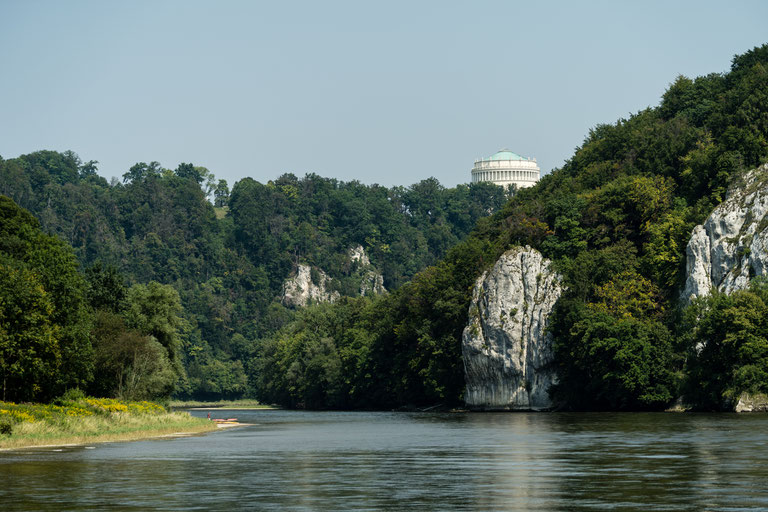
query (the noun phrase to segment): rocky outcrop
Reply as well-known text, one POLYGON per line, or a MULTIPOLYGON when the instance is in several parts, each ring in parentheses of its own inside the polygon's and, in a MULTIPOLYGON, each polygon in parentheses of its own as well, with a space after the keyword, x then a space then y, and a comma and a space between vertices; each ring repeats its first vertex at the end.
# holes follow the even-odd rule
POLYGON ((358 245, 349 249, 347 255, 351 262, 359 265, 359 267, 367 267, 371 266, 370 260, 366 254, 362 245, 358 245))
POLYGON ((764 394, 756 394, 742 393, 734 407, 734 412, 744 413, 745 412, 768 412, 768 397, 764 394))
POLYGON ((369 259, 361 245, 357 245, 349 250, 347 254, 350 261, 356 268, 355 269, 360 275, 360 280, 359 295, 364 296, 369 295, 382 294, 387 292, 383 283, 383 276, 371 264, 369 259))
MULTIPOLYGON (((328 291, 333 279, 322 270, 318 268, 303 264, 298 264, 295 275, 286 280, 283 285, 282 301, 285 305, 293 307, 302 307, 311 303, 328 302, 334 302, 340 298, 339 291, 328 291)), ((343 278, 345 289, 349 289, 350 278, 352 286, 357 286, 357 279, 359 279, 359 296, 387 293, 383 283, 383 277, 372 265, 362 246, 358 245, 350 249, 347 253, 349 261, 348 277, 343 278)))
POLYGON ((375 270, 366 270, 361 277, 359 292, 360 297, 361 296, 382 294, 387 292, 383 283, 383 276, 375 270))
POLYGON ((326 302, 335 302, 340 296, 338 292, 334 291, 328 291, 326 286, 330 283, 330 279, 322 270, 316 269, 312 269, 309 265, 299 264, 297 267, 296 275, 286 280, 283 285, 282 302, 289 306, 302 307, 311 303, 326 302), (315 275, 313 280, 313 272, 315 275))
POLYGON ((546 333, 548 318, 562 292, 561 277, 552 270, 550 262, 537 251, 527 246, 512 249, 503 254, 493 267, 476 281, 469 311, 469 322, 463 333, 462 346, 466 383, 465 402, 469 407, 482 409, 544 410, 553 407, 547 390, 556 382, 551 336, 546 333))
POLYGON ((717 207, 703 224, 695 228, 687 247, 687 278, 682 298, 688 300, 709 294, 712 288, 727 293, 747 287, 752 276, 764 275, 768 266, 768 175, 768 163, 745 174, 730 187, 726 200, 717 207))

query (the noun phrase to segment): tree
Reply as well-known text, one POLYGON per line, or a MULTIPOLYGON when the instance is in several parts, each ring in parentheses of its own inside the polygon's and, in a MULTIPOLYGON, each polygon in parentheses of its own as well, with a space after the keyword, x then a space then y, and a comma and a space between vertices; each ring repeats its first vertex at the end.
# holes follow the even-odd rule
POLYGON ((214 206, 218 207, 222 207, 227 206, 229 198, 229 189, 226 180, 220 179, 214 190, 214 206))
POLYGON ((149 165, 143 162, 140 162, 132 166, 123 176, 123 183, 139 183, 149 177, 158 176, 163 172, 163 169, 159 162, 153 160, 149 165))
MULTIPOLYGON (((560 402, 577 409, 607 409, 620 410, 657 409, 668 404, 674 396, 675 383, 672 371, 672 349, 670 333, 661 322, 626 316, 618 318, 596 309, 587 308, 580 311, 578 317, 568 336, 557 338, 555 348, 558 365, 559 383, 553 388, 553 396, 560 402)), ((566 306, 573 309, 573 303, 566 306)))
POLYGON ((749 290, 737 291, 730 295, 715 292, 711 295, 697 299, 686 309, 681 332, 687 351, 687 377, 683 387, 686 400, 699 409, 718 410, 733 404, 742 392, 759 393, 768 393, 768 283, 762 279, 754 279, 749 290))
POLYGON ((168 353, 162 345, 150 335, 143 335, 136 331, 128 329, 122 317, 109 311, 102 310, 95 312, 94 327, 92 333, 95 356, 95 379, 89 390, 93 395, 115 397, 132 400, 155 399, 170 396, 178 377, 168 357, 168 353))
POLYGON ((210 196, 215 190, 217 185, 215 175, 209 170, 205 167, 200 166, 196 166, 195 169, 196 173, 201 177, 199 183, 201 187, 206 198, 210 198, 210 196))
POLYGON ((184 374, 181 357, 182 340, 181 331, 184 323, 181 315, 183 311, 178 292, 171 286, 152 281, 147 284, 137 284, 128 289, 126 299, 126 307, 125 316, 127 326, 144 335, 152 336, 164 349, 176 378, 181 378, 184 374))
POLYGON ((2 400, 33 400, 45 396, 45 391, 53 388, 61 363, 61 353, 58 347, 61 336, 60 328, 53 322, 53 307, 48 295, 35 275, 6 256, 0 256, 0 339, 0 385, 2 385, 2 400))
POLYGON ((193 179, 196 183, 201 184, 203 183, 204 179, 203 173, 201 171, 205 168, 200 167, 196 167, 190 163, 180 163, 178 167, 176 168, 175 173, 178 177, 187 179, 185 178, 193 179))
POLYGON ((100 263, 97 263, 86 269, 85 273, 87 281, 87 289, 86 294, 88 302, 93 309, 102 309, 116 313, 120 312, 124 307, 123 302, 126 296, 126 290, 123 277, 114 266, 104 266, 100 263))
POLYGON ((44 234, 33 217, 6 197, 0 196, 0 253, 9 285, 3 289, 6 315, 3 328, 6 347, 17 347, 12 350, 27 350, 14 340, 28 339, 28 332, 38 332, 44 348, 38 352, 50 363, 31 362, 19 364, 18 370, 24 374, 40 375, 41 370, 47 377, 43 380, 38 379, 30 388, 17 389, 18 393, 28 393, 38 399, 50 398, 70 387, 84 386, 92 377, 92 350, 88 334, 89 322, 84 295, 85 284, 70 248, 59 239, 44 234), (28 314, 29 318, 19 323, 28 314))
POLYGON ((92 176, 97 176, 98 166, 97 168, 98 161, 94 160, 90 160, 79 167, 79 174, 81 178, 86 178, 92 176))

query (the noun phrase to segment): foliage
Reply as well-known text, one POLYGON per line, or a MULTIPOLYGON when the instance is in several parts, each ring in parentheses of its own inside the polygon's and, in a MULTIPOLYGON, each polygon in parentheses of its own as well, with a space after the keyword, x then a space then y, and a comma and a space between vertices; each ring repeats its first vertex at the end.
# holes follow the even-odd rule
POLYGON ((177 379, 183 376, 184 370, 181 362, 182 352, 182 341, 180 332, 183 327, 183 320, 180 316, 182 309, 178 292, 171 286, 152 281, 145 285, 141 284, 133 285, 127 292, 125 317, 127 326, 146 336, 152 337, 149 342, 143 344, 143 351, 142 362, 135 361, 136 364, 147 365, 157 361, 160 355, 164 355, 170 368, 158 367, 152 369, 150 373, 160 373, 170 370, 177 379))
POLYGON ((742 392, 757 393, 768 393, 768 283, 763 279, 754 279, 749 290, 737 291, 730 295, 715 292, 711 295, 697 299, 686 309, 681 334, 687 356, 687 368, 684 392, 687 402, 700 409, 718 410, 734 403, 742 392))
POLYGON ((101 309, 117 313, 123 310, 126 296, 126 288, 124 282, 124 278, 114 266, 104 266, 98 262, 85 270, 85 276, 87 281, 86 298, 91 308, 97 310, 101 309))
POLYGON ((364 407, 371 404, 367 391, 373 377, 366 365, 371 343, 370 329, 380 298, 363 298, 343 300, 339 305, 320 304, 303 309, 293 321, 273 336, 261 340, 253 363, 257 382, 257 395, 262 402, 283 404, 292 407, 319 408, 335 408, 364 407))
POLYGON ((13 421, 9 418, 0 418, 0 436, 4 435, 8 436, 12 435, 13 429, 13 421))
POLYGON ((45 399, 69 387, 77 387, 89 381, 92 375, 91 346, 88 336, 89 323, 84 296, 85 283, 79 272, 72 252, 63 242, 42 232, 36 220, 6 197, 0 197, 0 326, 0 371, 3 381, 3 396, 7 399, 45 399))
POLYGON ((182 431, 189 432, 216 429, 215 425, 203 418, 193 418, 188 413, 168 412, 159 404, 146 401, 133 401, 66 395, 54 402, 47 404, 0 402, 0 449, 29 446, 127 440, 182 431))
MULTIPOLYGON (((530 244, 553 260, 567 287, 550 322, 562 384, 553 390, 556 401, 577 408, 661 409, 675 395, 681 373, 688 393, 703 407, 713 407, 742 389, 760 389, 764 379, 761 316, 765 299, 755 290, 700 303, 690 322, 690 341, 671 343, 689 233, 722 199, 735 175, 768 160, 768 44, 735 57, 730 72, 691 79, 678 76, 658 105, 612 123, 595 126, 565 165, 510 198, 498 186, 477 184, 446 189, 432 178, 408 187, 369 186, 308 175, 300 179, 290 173, 264 184, 246 177, 229 188, 204 168, 184 163, 172 172, 156 162, 135 164, 123 177, 123 183, 108 183, 94 174, 96 162, 82 163, 75 154, 43 151, 0 162, 0 191, 34 213, 43 229, 68 241, 88 273, 88 289, 77 272, 72 254, 5 199, 0 203, 2 270, 9 284, 2 293, 7 308, 28 304, 30 332, 39 331, 38 343, 61 348, 60 361, 54 353, 37 367, 54 382, 39 393, 49 393, 88 382, 91 364, 86 297, 97 320, 94 341, 108 390, 122 379, 111 364, 112 340, 120 339, 148 353, 160 346, 179 382, 179 394, 213 399, 251 392, 268 401, 303 407, 384 407, 459 402, 464 384, 459 343, 475 279, 508 248, 530 244), (353 294, 355 268, 344 253, 359 244, 363 247, 391 293, 385 297, 352 299, 293 312, 278 303, 282 284, 300 262, 325 271, 343 294, 353 294), (706 336, 716 340, 708 350, 695 349, 706 336), (221 219, 208 200, 210 193, 223 214, 221 219), (129 289, 121 300, 120 273, 129 289), (60 337, 58 345, 45 342, 46 336, 60 337)), ((9 355, 24 334, 0 332, 9 355)), ((138 368, 129 357, 116 366, 138 368)), ((164 374, 160 367, 141 375, 164 374)))
POLYGON ((132 400, 161 398, 170 396, 179 377, 172 365, 167 350, 152 335, 143 335, 138 331, 129 329, 121 317, 108 311, 102 310, 95 313, 93 336, 95 357, 96 377, 91 389, 94 394, 132 400))
POLYGON ((60 326, 55 325, 52 318, 53 308, 47 294, 33 273, 4 258, 7 262, 0 261, 0 281, 3 285, 0 289, 0 377, 2 377, 2 395, 4 399, 28 399, 42 393, 44 389, 50 387, 61 366, 61 353, 58 347, 60 336, 60 326))
POLYGON ((557 338, 556 347, 560 380, 553 391, 564 403, 573 408, 624 410, 657 409, 666 405, 673 399, 676 388, 672 367, 673 359, 671 336, 667 328, 658 321, 638 318, 630 315, 615 316, 594 307, 588 307, 568 316, 570 321, 575 321, 568 333, 557 338))
POLYGON ((261 341, 252 363, 257 381, 256 388, 260 400, 292 407, 321 408, 372 408, 427 405, 436 403, 459 404, 464 385, 459 339, 466 319, 466 307, 476 273, 495 259, 493 247, 476 239, 451 250, 446 260, 418 274, 414 281, 385 296, 350 299, 337 304, 318 305, 301 310, 295 319, 274 335, 261 341))
MULTIPOLYGON (((446 189, 433 178, 409 187, 386 188, 324 178, 311 174, 301 178, 288 174, 264 185, 246 177, 230 189, 225 180, 215 181, 210 170, 185 162, 172 171, 155 162, 134 164, 123 176, 123 183, 109 183, 95 174, 96 162, 81 163, 75 154, 43 151, 0 162, 0 192, 9 195, 37 216, 43 229, 68 241, 86 273, 86 300, 94 314, 102 309, 124 317, 126 338, 136 343, 147 334, 136 325, 126 297, 129 286, 154 282, 174 287, 184 308, 176 313, 185 320, 169 356, 174 370, 181 375, 179 363, 186 368, 189 379, 182 379, 174 391, 181 396, 215 399, 234 398, 254 392, 249 363, 257 339, 273 334, 292 315, 279 302, 282 284, 300 262, 322 270, 331 277, 330 288, 344 295, 358 295, 364 271, 345 255, 351 247, 362 245, 388 289, 398 288, 420 270, 444 256, 448 249, 468 234, 478 219, 501 209, 507 197, 501 188, 487 183, 446 189), (240 352, 233 341, 238 334, 248 348, 240 352), (211 195, 218 211, 207 201, 211 195)), ((114 393, 120 380, 112 378, 88 388, 96 394, 114 393)), ((103 353, 95 358, 103 363, 108 359, 103 353)), ((98 377, 114 373, 103 368, 98 377)), ((101 340, 100 350, 111 345, 101 340)))
MULTIPOLYGON (((449 402, 460 399, 462 382, 459 341, 469 303, 469 292, 477 276, 507 248, 525 243, 542 251, 563 275, 566 289, 551 320, 550 331, 554 338, 560 383, 553 391, 554 398, 563 405, 583 409, 659 409, 676 397, 680 372, 689 371, 678 343, 673 345, 671 332, 677 315, 677 288, 682 282, 685 246, 691 231, 722 200, 728 183, 740 172, 768 160, 767 45, 735 58, 730 73, 690 79, 681 77, 666 92, 659 107, 646 109, 614 124, 596 126, 566 164, 543 178, 536 187, 522 190, 488 220, 480 219, 471 237, 457 245, 445 259, 413 276, 413 280, 376 304, 378 315, 374 323, 358 319, 354 324, 372 337, 367 359, 377 384, 368 386, 366 396, 376 406, 449 402)), ((339 347, 337 337, 312 338, 312 329, 296 324, 265 343, 266 354, 283 354, 277 359, 262 359, 265 366, 284 360, 286 375, 304 375, 307 352, 321 363, 326 372, 316 378, 328 384, 321 395, 332 404, 341 388, 333 384, 339 347), (303 353, 311 337, 313 350, 303 353)), ((271 400, 297 406, 294 394, 303 378, 286 381, 276 377, 261 382, 261 388, 269 387, 271 400)), ((428 225, 434 184, 423 182, 417 190, 421 201, 411 201, 409 212, 428 225)), ((762 375, 759 364, 744 364, 739 386, 753 385, 762 375)), ((762 357, 758 344, 742 341, 754 357, 762 357)), ((701 375, 714 381, 730 373, 729 368, 712 368, 721 377, 701 375)), ((735 312, 727 322, 737 321, 735 312)))
MULTIPOLYGON (((686 245, 691 231, 723 197, 727 185, 738 173, 768 160, 768 125, 762 121, 768 109, 768 82, 764 80, 768 45, 736 57, 730 74, 710 75, 692 80, 680 76, 665 94, 659 107, 645 110, 615 124, 597 126, 563 168, 542 179, 535 198, 522 195, 512 200, 504 212, 524 211, 556 229, 538 245, 564 275, 567 290, 554 313, 550 330, 556 341, 556 357, 559 362, 560 384, 552 392, 560 403, 577 408, 660 408, 676 395, 679 374, 699 375, 688 379, 688 395, 701 404, 722 403, 722 393, 746 386, 724 387, 720 380, 730 381, 728 365, 700 371, 699 358, 685 353, 679 343, 671 344, 670 332, 676 332, 677 291, 682 284, 686 245)), ((760 375, 746 364, 744 374, 760 375)), ((728 309, 724 302, 712 309, 728 309)), ((727 322, 737 321, 734 314, 727 322)))

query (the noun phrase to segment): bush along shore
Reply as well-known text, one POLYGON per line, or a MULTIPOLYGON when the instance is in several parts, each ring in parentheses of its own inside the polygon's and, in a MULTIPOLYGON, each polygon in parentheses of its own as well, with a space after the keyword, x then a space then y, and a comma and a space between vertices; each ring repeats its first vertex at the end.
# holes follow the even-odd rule
POLYGON ((133 440, 182 433, 200 433, 217 429, 216 424, 205 419, 193 417, 185 412, 168 412, 161 404, 145 401, 129 401, 101 398, 82 397, 72 400, 61 400, 51 404, 18 404, 0 401, 0 449, 10 449, 54 445, 71 445, 133 440))

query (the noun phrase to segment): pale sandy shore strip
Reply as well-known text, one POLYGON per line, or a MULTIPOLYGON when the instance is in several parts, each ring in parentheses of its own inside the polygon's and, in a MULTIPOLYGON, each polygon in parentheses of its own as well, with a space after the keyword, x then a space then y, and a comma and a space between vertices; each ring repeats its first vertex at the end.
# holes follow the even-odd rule
POLYGON ((216 430, 206 430, 186 432, 184 431, 159 434, 154 434, 140 435, 133 437, 129 435, 122 437, 100 439, 98 438, 76 443, 62 443, 31 445, 14 447, 0 448, 0 452, 14 451, 32 449, 63 448, 67 448, 115 442, 126 442, 157 439, 162 439, 198 436, 214 432, 219 429, 253 425, 246 423, 232 422, 234 423, 218 424, 216 430))

